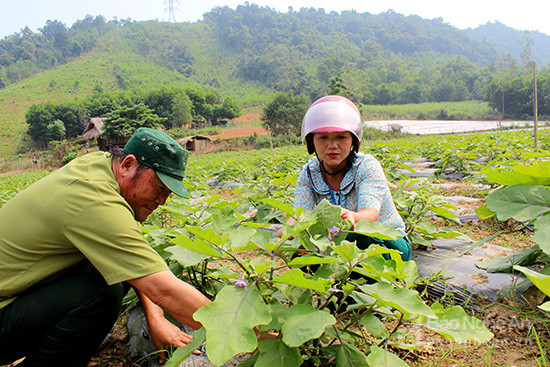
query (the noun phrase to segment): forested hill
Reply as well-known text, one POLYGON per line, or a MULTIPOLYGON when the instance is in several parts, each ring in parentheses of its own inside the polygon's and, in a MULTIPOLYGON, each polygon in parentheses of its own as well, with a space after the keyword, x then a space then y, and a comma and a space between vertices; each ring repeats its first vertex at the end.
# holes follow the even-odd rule
MULTIPOLYGON (((204 15, 204 20, 198 23, 167 24, 155 22, 107 21, 101 16, 88 16, 69 27, 57 21, 48 21, 37 34, 27 28, 0 41, 0 87, 4 87, 52 67, 66 63, 95 49, 124 50, 142 55, 161 66, 198 81, 224 84, 233 79, 247 80, 277 89, 300 88, 314 90, 326 85, 333 76, 352 69, 364 71, 382 69, 373 79, 381 78, 383 82, 397 82, 413 68, 426 70, 452 60, 477 67, 487 66, 499 59, 498 53, 516 55, 518 44, 514 41, 507 45, 502 42, 510 37, 501 37, 496 49, 491 43, 475 41, 481 37, 443 23, 441 19, 428 20, 415 16, 405 16, 390 11, 379 15, 349 11, 339 13, 310 8, 280 13, 268 8, 246 3, 235 10, 226 7, 216 8, 204 15)), ((532 55, 546 57, 546 61, 550 60, 538 47, 538 38, 532 55)), ((490 38, 489 42, 496 43, 496 38, 490 38)))
MULTIPOLYGON (((470 32, 460 30, 445 23, 440 19, 427 20, 416 16, 405 16, 391 11, 377 15, 347 11, 340 13, 308 8, 282 13, 269 8, 247 3, 236 8, 218 7, 205 14, 202 21, 190 23, 166 23, 155 21, 107 20, 102 16, 87 16, 69 27, 58 21, 49 21, 36 33, 27 28, 0 40, 0 152, 10 149, 24 136, 25 112, 32 104, 44 102, 79 101, 95 93, 110 93, 116 91, 143 93, 163 87, 200 88, 214 93, 221 98, 230 97, 243 106, 265 103, 276 91, 292 91, 296 94, 304 94, 311 100, 329 92, 345 94, 360 104, 395 104, 475 100, 486 100, 497 108, 502 98, 501 87, 521 85, 523 96, 511 95, 510 100, 522 106, 505 109, 523 115, 533 110, 529 105, 529 74, 522 71, 520 60, 502 56, 517 53, 513 48, 478 40, 470 32), (495 81, 495 77, 512 79, 520 77, 514 84, 495 81)), ((532 55, 540 55, 538 37, 532 46, 532 55)), ((550 97, 547 106, 541 106, 540 114, 550 112, 550 97)), ((539 88, 549 88, 550 83, 542 79, 539 88)), ((548 67, 539 64, 542 73, 549 73, 548 67)), ((79 119, 84 123, 89 116, 82 114, 79 119)), ((550 36, 543 36, 545 43, 550 36)))
POLYGON ((522 59, 521 53, 530 40, 534 43, 531 51, 531 58, 540 66, 549 66, 550 62, 550 36, 540 32, 532 31, 527 32, 516 30, 501 23, 497 22, 492 23, 491 22, 473 29, 467 29, 466 33, 474 39, 481 42, 485 42, 491 44, 502 55, 510 55, 518 60, 522 59))

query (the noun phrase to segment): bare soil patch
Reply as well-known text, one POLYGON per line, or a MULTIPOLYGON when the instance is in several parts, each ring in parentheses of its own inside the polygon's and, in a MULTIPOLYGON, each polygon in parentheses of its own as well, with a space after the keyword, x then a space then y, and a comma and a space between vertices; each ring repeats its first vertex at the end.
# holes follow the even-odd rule
POLYGON ((232 120, 232 123, 238 124, 247 123, 254 121, 259 121, 261 118, 261 114, 257 113, 246 113, 248 114, 244 114, 241 116, 232 120))
POLYGON ((493 339, 485 343, 471 343, 459 344, 451 342, 432 331, 422 327, 416 331, 414 344, 418 349, 410 353, 410 365, 418 366, 537 366, 535 358, 541 358, 541 351, 534 338, 535 329, 542 343, 543 350, 550 340, 549 331, 550 323, 548 319, 533 317, 535 313, 527 315, 519 310, 518 305, 499 303, 488 306, 478 316, 483 323, 494 335, 493 339))

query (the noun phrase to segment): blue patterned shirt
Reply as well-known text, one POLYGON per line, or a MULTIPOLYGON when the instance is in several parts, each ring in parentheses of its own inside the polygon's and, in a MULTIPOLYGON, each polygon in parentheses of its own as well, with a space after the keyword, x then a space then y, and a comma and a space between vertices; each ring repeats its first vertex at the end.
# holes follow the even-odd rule
POLYGON ((371 155, 366 155, 362 153, 358 153, 351 167, 346 173, 341 183, 339 191, 333 191, 336 203, 331 200, 331 194, 328 185, 322 176, 318 159, 313 157, 305 164, 300 173, 296 187, 294 208, 301 207, 312 210, 323 198, 334 204, 338 204, 346 209, 356 212, 364 208, 374 208, 380 213, 377 221, 392 227, 405 236, 405 225, 395 206, 381 164, 371 155))

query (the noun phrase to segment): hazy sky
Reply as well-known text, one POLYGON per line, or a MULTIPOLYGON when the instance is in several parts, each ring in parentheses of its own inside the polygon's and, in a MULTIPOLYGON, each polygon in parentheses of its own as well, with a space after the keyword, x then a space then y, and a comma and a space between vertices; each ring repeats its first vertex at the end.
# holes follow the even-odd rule
MULTIPOLYGON (((496 21, 519 30, 535 30, 550 35, 550 17, 547 11, 549 0, 530 0, 516 1, 494 0, 384 0, 312 0, 259 0, 249 2, 268 7, 285 13, 291 5, 296 11, 303 7, 323 8, 328 11, 353 10, 378 14, 390 9, 405 15, 415 14, 427 19, 441 17, 445 22, 462 29, 496 21)), ((0 38, 18 31, 27 26, 34 31, 43 26, 48 19, 61 21, 69 27, 78 19, 83 19, 88 13, 94 16, 102 14, 108 21, 115 17, 121 19, 148 20, 157 19, 162 22, 168 20, 168 0, 0 0, 0 38)), ((202 15, 217 6, 228 6, 234 9, 238 4, 243 4, 245 0, 173 0, 176 8, 175 17, 178 22, 202 20, 202 15)))

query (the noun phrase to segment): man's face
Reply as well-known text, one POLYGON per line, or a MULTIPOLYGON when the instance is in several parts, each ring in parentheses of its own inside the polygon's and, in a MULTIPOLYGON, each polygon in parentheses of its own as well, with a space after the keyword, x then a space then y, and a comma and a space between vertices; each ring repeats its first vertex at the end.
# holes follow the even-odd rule
POLYGON ((134 216, 136 220, 141 222, 145 221, 150 214, 160 205, 164 205, 171 192, 160 180, 153 169, 148 168, 138 171, 137 167, 130 176, 124 183, 120 185, 121 194, 132 208, 134 212, 134 216))

